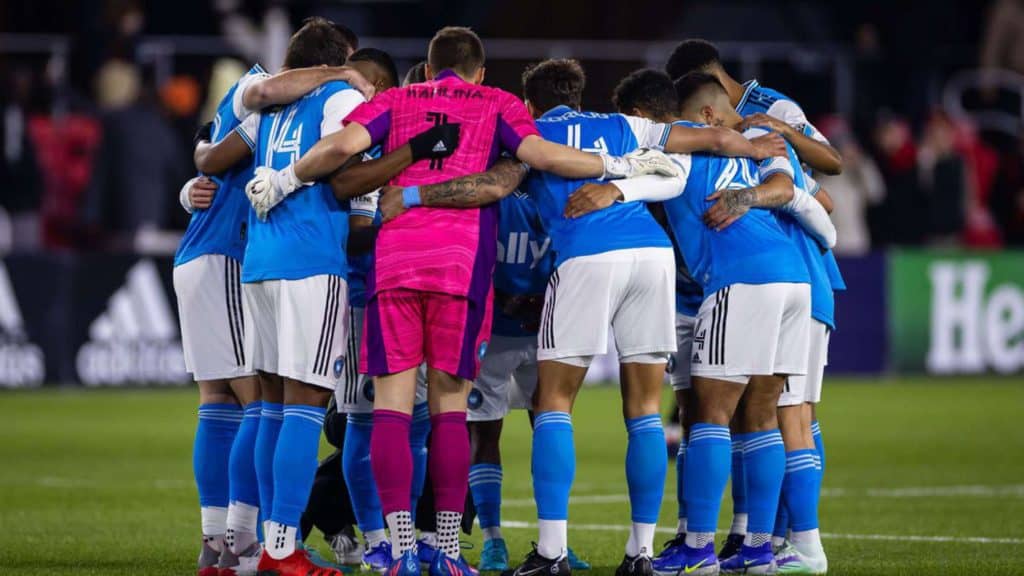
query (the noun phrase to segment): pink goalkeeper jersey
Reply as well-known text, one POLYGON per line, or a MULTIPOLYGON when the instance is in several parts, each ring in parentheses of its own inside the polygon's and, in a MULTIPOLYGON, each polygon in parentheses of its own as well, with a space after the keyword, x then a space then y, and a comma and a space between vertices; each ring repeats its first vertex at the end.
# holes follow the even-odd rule
MULTIPOLYGON (((426 185, 487 170, 504 150, 514 155, 525 136, 540 135, 523 102, 511 94, 496 88, 471 84, 446 69, 432 81, 388 90, 355 109, 344 121, 362 124, 369 132, 375 144, 383 142, 385 154, 401 147, 412 137, 438 124, 460 123, 460 143, 455 153, 443 160, 422 160, 406 168, 390 183, 401 186, 426 185)), ((418 207, 383 225, 377 237, 373 271, 367 281, 370 297, 379 290, 401 288, 460 295, 481 303, 489 292, 496 254, 497 204, 479 209, 453 209, 418 207)))

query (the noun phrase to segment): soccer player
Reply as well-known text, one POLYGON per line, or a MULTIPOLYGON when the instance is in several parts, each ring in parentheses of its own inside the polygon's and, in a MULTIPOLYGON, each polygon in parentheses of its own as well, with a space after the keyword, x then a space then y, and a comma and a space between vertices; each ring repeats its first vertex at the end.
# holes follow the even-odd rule
MULTIPOLYGON (((431 566, 432 574, 466 574, 474 572, 461 557, 458 536, 468 480, 469 444, 465 426, 466 398, 490 329, 491 277, 496 253, 494 208, 476 210, 421 209, 384 225, 378 233, 360 364, 375 380, 374 417, 371 447, 373 470, 391 538, 394 574, 419 573, 409 500, 412 471, 408 440, 415 392, 415 374, 419 365, 427 361, 431 418, 430 472, 437 506, 438 544, 441 552, 431 566)), ((415 133, 432 124, 459 123, 462 127, 460 146, 448 160, 416 163, 404 170, 394 182, 404 185, 423 185, 481 171, 493 162, 492 150, 505 150, 534 165, 572 176, 629 175, 637 162, 646 169, 674 172, 657 154, 630 160, 588 154, 541 140, 522 102, 506 92, 479 85, 483 78, 483 44, 471 30, 451 27, 440 30, 429 46, 427 71, 430 82, 387 91, 349 116, 344 130, 324 140, 289 166, 259 174, 246 187, 258 211, 266 213, 305 182, 328 174, 373 143, 384 142, 386 152, 400 147, 415 133)))
MULTIPOLYGON (((742 449, 747 470, 750 528, 740 553, 722 564, 722 571, 732 573, 772 573, 776 567, 769 537, 785 468, 785 458, 775 410, 786 376, 805 371, 810 301, 808 273, 797 250, 770 212, 750 208, 758 206, 783 206, 799 197, 801 205, 807 205, 807 195, 800 195, 793 189, 791 168, 785 158, 776 158, 757 167, 748 161, 696 154, 676 157, 686 168, 683 180, 645 178, 615 186, 590 186, 608 194, 598 207, 616 198, 663 200, 673 237, 694 276, 703 286, 706 297, 696 320, 692 373, 698 408, 686 452, 684 497, 686 502, 687 526, 681 571, 690 574, 717 574, 720 568, 713 541, 720 499, 728 478, 730 445, 729 425, 741 396, 745 396, 746 406, 741 418, 747 434, 742 449), (725 204, 729 217, 719 220, 719 204, 725 204)), ((709 109, 731 109, 724 89, 713 76, 692 73, 676 82, 684 119, 705 123, 709 109)))
MULTIPOLYGON (((716 48, 711 43, 701 40, 686 40, 675 48, 666 65, 666 70, 674 79, 692 71, 702 71, 713 75, 726 87, 732 105, 744 119, 743 126, 765 126, 783 135, 796 151, 799 160, 815 170, 828 174, 838 174, 842 168, 842 159, 838 152, 807 118, 800 105, 784 94, 761 85, 755 78, 741 85, 725 71, 716 48)), ((817 484, 820 488, 824 465, 824 446, 814 407, 820 399, 821 377, 815 377, 818 371, 813 364, 809 368, 809 377, 805 391, 809 399, 799 408, 783 407, 781 425, 788 447, 797 450, 815 449, 817 458, 822 463, 817 484)), ((811 326, 811 353, 817 363, 827 363, 828 334, 833 321, 821 320, 832 316, 828 299, 821 295, 817 300, 819 306, 811 326)), ((832 252, 828 251, 821 256, 833 290, 845 290, 846 286, 832 252)), ((808 538, 807 553, 820 548, 817 532, 799 531, 809 533, 799 536, 808 538)), ((734 554, 740 538, 731 536, 722 552, 723 557, 734 554)), ((782 539, 788 526, 783 505, 780 509, 779 529, 776 536, 782 539)), ((816 196, 830 211, 831 203, 826 192, 816 196)), ((744 525, 740 517, 730 532, 740 532, 744 525)), ((815 488, 815 509, 818 494, 815 488)), ((742 478, 742 472, 734 475, 742 478)))
MULTIPOLYGON (((199 574, 208 576, 229 568, 239 573, 254 572, 259 549, 256 537, 259 497, 252 456, 261 410, 258 382, 244 366, 244 329, 239 274, 245 243, 245 216, 249 208, 243 194, 244 183, 252 176, 251 163, 230 162, 220 178, 196 177, 183 186, 180 201, 192 216, 175 258, 174 283, 178 302, 186 366, 200 386, 200 406, 193 461, 201 505, 204 540, 199 561, 199 574)), ((297 69, 270 77, 257 64, 222 97, 209 132, 201 131, 201 139, 221 142, 233 136, 248 157, 248 148, 234 131, 250 113, 269 106, 288 103, 329 80, 349 79, 366 90, 367 84, 345 67, 297 69)))
MULTIPOLYGON (((280 429, 259 431, 264 443, 257 442, 257 470, 261 484, 261 497, 271 503, 264 529, 266 545, 258 563, 258 572, 282 576, 303 575, 318 569, 297 544, 297 532, 317 467, 317 450, 327 402, 344 369, 347 320, 347 266, 345 251, 348 233, 349 207, 338 202, 326 184, 316 182, 284 203, 273 215, 249 214, 248 237, 241 277, 243 294, 247 301, 250 330, 246 334, 246 366, 261 372, 263 400, 283 405, 280 429)), ((259 170, 283 166, 314 145, 321 137, 340 128, 342 119, 366 99, 346 82, 329 82, 298 101, 260 116, 254 156, 259 170)), ((297 32, 286 53, 285 68, 343 64, 349 51, 342 35, 325 19, 311 19, 297 32)), ((331 569, 321 569, 329 575, 341 574, 331 569)))

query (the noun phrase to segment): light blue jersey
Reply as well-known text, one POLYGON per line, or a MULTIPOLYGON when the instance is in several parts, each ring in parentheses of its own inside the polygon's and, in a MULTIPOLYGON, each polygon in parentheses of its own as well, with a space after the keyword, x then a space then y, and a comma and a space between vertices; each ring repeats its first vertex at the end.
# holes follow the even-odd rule
MULTIPOLYGON (((702 286, 706 297, 731 284, 808 283, 810 278, 799 252, 772 212, 753 208, 723 231, 713 231, 702 222, 702 215, 715 203, 706 199, 716 191, 728 188, 745 188, 756 186, 760 181, 757 163, 747 158, 729 158, 705 154, 691 154, 686 169, 686 182, 682 194, 663 203, 672 234, 694 279, 702 286)), ((698 127, 702 125, 688 122, 678 124, 698 127)))
MULTIPOLYGON (((349 305, 358 308, 364 308, 367 302, 366 281, 373 263, 373 249, 371 248, 368 252, 356 255, 348 254, 348 287, 349 305)), ((370 194, 349 200, 350 216, 361 216, 373 219, 373 226, 379 230, 382 223, 382 217, 377 206, 379 192, 375 191, 370 194)), ((381 157, 382 150, 380 146, 375 146, 368 152, 364 154, 364 161, 381 157)))
POLYGON ((537 335, 537 329, 525 327, 523 319, 510 316, 504 313, 501 305, 507 297, 536 297, 542 302, 548 281, 554 268, 555 255, 550 248, 550 240, 542 224, 536 203, 528 195, 517 190, 499 203, 498 245, 497 260, 494 276, 494 289, 501 297, 495 301, 492 332, 502 336, 519 337, 537 335))
MULTIPOLYGON (((349 224, 349 204, 337 202, 329 183, 318 182, 295 191, 269 212, 266 221, 258 221, 254 210, 249 213, 249 238, 242 273, 242 282, 254 282, 277 279, 294 280, 322 274, 337 275, 347 279, 348 267, 346 252, 349 224)), ((258 165, 280 170, 295 162, 321 139, 325 120, 335 129, 334 121, 340 126, 340 119, 333 121, 324 117, 328 100, 337 95, 344 97, 354 91, 346 82, 334 81, 323 85, 293 103, 261 116, 254 155, 258 165)))
MULTIPOLYGON (((569 196, 583 185, 596 179, 578 180, 566 179, 550 173, 531 171, 526 184, 527 191, 537 204, 544 228, 550 235, 552 248, 556 251, 556 266, 571 258, 631 248, 670 247, 670 242, 663 231, 642 203, 619 203, 576 219, 567 219, 562 215, 569 196)), ((537 128, 545 139, 575 147, 590 152, 602 152, 613 155, 622 155, 633 151, 639 147, 661 147, 668 136, 669 126, 619 114, 604 114, 575 111, 565 105, 551 109, 536 121, 537 128)))
MULTIPOLYGON (((244 187, 253 174, 253 162, 248 160, 212 179, 218 184, 218 189, 209 208, 194 211, 175 256, 174 265, 179 266, 203 255, 214 254, 224 255, 242 261, 246 244, 246 221, 249 210, 249 203, 244 193, 244 187)), ((228 90, 220 101, 214 118, 211 139, 214 143, 221 141, 241 124, 243 118, 239 117, 234 104, 235 95, 242 78, 228 90)), ((245 75, 264 75, 265 71, 257 64, 245 75)))
POLYGON ((696 282, 690 274, 683 257, 677 250, 676 259, 676 313, 695 318, 704 299, 703 290, 700 284, 696 282))

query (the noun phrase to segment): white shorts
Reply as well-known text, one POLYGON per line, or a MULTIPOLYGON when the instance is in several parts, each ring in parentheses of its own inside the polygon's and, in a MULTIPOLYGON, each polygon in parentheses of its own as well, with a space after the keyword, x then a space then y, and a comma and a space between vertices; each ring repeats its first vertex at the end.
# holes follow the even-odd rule
POLYGON ((691 388, 691 370, 693 337, 696 318, 677 313, 675 325, 676 329, 677 350, 673 358, 669 363, 670 371, 669 370, 673 391, 685 390, 691 388))
POLYGON ((348 336, 347 282, 339 276, 325 274, 294 280, 269 280, 241 285, 248 305, 246 324, 252 328, 246 332, 246 355, 247 367, 333 390, 345 374, 347 362, 346 344, 348 336))
POLYGON ((698 313, 695 331, 691 369, 694 376, 722 379, 746 383, 750 376, 779 374, 790 375, 806 373, 810 310, 810 286, 805 283, 770 283, 757 285, 736 284, 722 288, 705 299, 698 313))
MULTIPOLYGON (((358 366, 359 348, 361 340, 365 315, 365 307, 349 307, 349 317, 348 336, 345 353, 347 360, 340 384, 335 388, 335 398, 339 413, 365 414, 372 413, 375 393, 373 377, 360 373, 358 366)), ((415 403, 419 404, 427 401, 426 368, 425 364, 420 366, 417 376, 417 386, 415 403)))
POLYGON ((673 251, 669 248, 641 248, 615 251, 569 259, 561 264, 552 275, 546 290, 539 340, 538 360, 557 360, 587 358, 606 353, 608 346, 608 328, 611 327, 620 360, 630 356, 671 353, 676 351, 676 338, 673 323, 675 304, 675 264, 673 251))
POLYGON ((533 337, 509 337, 492 334, 482 361, 480 373, 468 397, 467 421, 487 421, 500 420, 506 416, 510 409, 528 409, 532 404, 532 398, 537 386, 538 371, 537 364, 537 339, 533 337))
POLYGON ((830 336, 830 331, 827 325, 817 320, 812 318, 809 324, 808 359, 806 376, 796 375, 789 378, 779 402, 779 406, 791 406, 803 403, 820 403, 822 389, 824 369, 828 362, 828 348, 830 336))
POLYGON ((196 381, 203 381, 238 378, 254 374, 245 365, 244 335, 245 331, 244 311, 246 307, 240 283, 240 265, 238 261, 225 255, 212 254, 200 256, 173 269, 173 280, 178 306, 185 365, 196 381))

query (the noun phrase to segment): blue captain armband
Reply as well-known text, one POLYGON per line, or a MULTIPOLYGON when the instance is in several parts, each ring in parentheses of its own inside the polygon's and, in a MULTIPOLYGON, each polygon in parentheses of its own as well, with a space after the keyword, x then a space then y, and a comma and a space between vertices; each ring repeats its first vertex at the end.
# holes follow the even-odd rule
POLYGON ((419 186, 411 186, 403 189, 403 207, 409 208, 422 205, 419 186))

